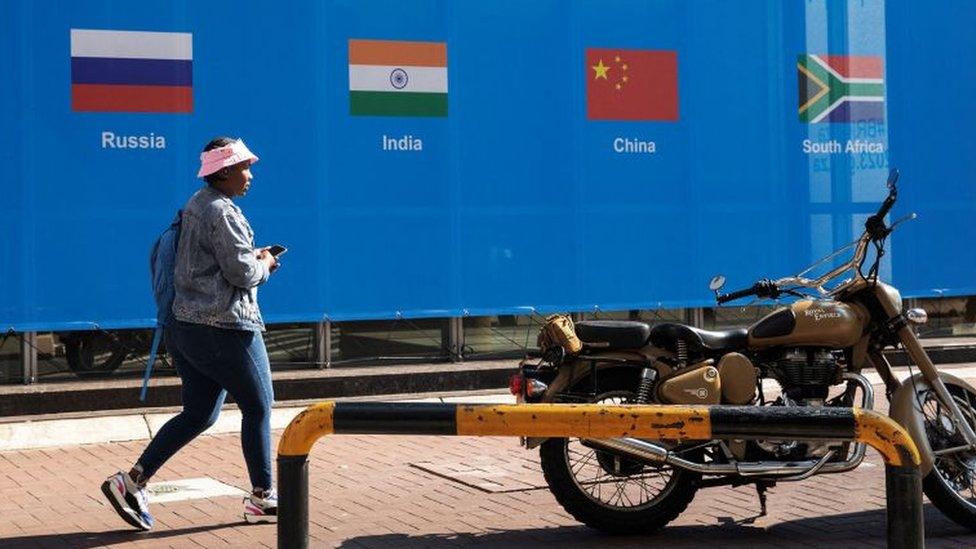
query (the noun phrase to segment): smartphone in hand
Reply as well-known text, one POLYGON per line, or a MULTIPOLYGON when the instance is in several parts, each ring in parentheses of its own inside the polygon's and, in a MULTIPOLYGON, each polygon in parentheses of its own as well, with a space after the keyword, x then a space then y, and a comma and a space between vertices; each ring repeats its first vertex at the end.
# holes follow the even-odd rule
POLYGON ((287 252, 288 248, 278 244, 274 244, 268 249, 269 253, 277 258, 278 257, 286 252, 287 252))

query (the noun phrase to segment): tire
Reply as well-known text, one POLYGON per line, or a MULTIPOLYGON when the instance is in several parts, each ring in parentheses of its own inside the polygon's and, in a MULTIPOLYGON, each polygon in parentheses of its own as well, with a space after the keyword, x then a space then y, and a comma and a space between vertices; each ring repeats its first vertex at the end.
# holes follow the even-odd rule
MULTIPOLYGON (((548 487, 560 505, 579 522, 606 533, 623 535, 648 533, 660 529, 684 511, 692 500, 699 486, 700 474, 669 467, 659 469, 614 456, 606 452, 591 450, 602 470, 609 476, 625 479, 648 470, 668 471, 670 476, 657 495, 645 502, 630 506, 616 505, 600 501, 584 489, 574 474, 569 454, 571 445, 580 445, 577 439, 550 438, 540 446, 541 465, 548 487), (611 459, 615 465, 615 472, 607 471, 611 459)), ((638 381, 634 371, 603 371, 598 381, 597 395, 592 402, 600 402, 610 399, 633 400, 638 381)), ((576 390, 589 390, 592 386, 591 379, 585 379, 576 385, 576 390)), ((581 472, 587 462, 576 469, 581 472)), ((626 479, 612 482, 627 483, 626 479)), ((646 484, 642 479, 641 486, 646 489, 646 484)))
MULTIPOLYGON (((937 457, 932 470, 923 480, 923 491, 936 508, 956 523, 976 532, 976 470, 976 453, 969 451, 950 454, 946 457, 937 457), (964 490, 961 495, 959 489, 964 490), (967 491, 970 497, 965 496, 967 491)), ((943 410, 931 390, 919 394, 925 420, 926 434, 933 451, 965 444, 960 434, 951 427, 951 423, 933 421, 943 410)), ((947 388, 966 417, 971 427, 976 428, 976 390, 967 385, 960 385, 944 379, 947 388)))
POLYGON ((129 353, 119 342, 102 333, 90 333, 82 332, 63 338, 66 357, 69 367, 78 377, 85 378, 103 377, 109 375, 120 367, 129 353))

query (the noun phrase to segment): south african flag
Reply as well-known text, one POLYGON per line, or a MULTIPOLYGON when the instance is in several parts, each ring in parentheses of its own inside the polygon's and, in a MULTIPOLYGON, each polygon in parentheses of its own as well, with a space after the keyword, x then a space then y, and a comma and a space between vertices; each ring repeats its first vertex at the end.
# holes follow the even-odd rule
POLYGON ((807 54, 798 56, 799 119, 803 122, 811 123, 826 122, 840 122, 844 123, 871 120, 884 120, 884 100, 883 59, 876 56, 848 56, 807 54))

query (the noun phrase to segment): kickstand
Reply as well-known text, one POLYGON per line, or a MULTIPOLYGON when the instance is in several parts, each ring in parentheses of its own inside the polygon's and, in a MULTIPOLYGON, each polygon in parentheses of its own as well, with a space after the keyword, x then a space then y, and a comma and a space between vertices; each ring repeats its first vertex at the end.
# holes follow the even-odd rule
POLYGON ((739 521, 739 524, 753 524, 757 519, 767 515, 767 497, 766 492, 770 486, 764 482, 757 482, 755 485, 760 506, 759 514, 739 521))

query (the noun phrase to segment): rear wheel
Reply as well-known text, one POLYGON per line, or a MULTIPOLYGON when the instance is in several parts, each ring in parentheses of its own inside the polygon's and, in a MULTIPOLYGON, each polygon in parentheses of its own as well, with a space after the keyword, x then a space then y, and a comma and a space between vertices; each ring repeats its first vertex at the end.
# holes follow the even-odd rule
MULTIPOLYGON (((659 529, 682 513, 697 492, 700 475, 666 465, 649 464, 585 446, 579 439, 562 439, 552 438, 543 443, 540 448, 541 465, 549 488, 562 507, 575 518, 586 525, 605 532, 617 534, 645 533, 659 529)), ((616 404, 633 403, 638 379, 631 371, 602 373, 593 403, 616 404)), ((592 387, 592 380, 585 379, 575 389, 587 390, 592 387)))
MULTIPOLYGON (((923 480, 924 492, 936 507, 952 520, 972 530, 976 530, 976 453, 970 449, 951 451, 966 444, 949 411, 938 399, 932 389, 918 393, 918 398, 924 416, 926 435, 935 455, 932 471, 923 480)), ((947 388, 971 427, 976 429, 976 390, 966 384, 944 380, 947 388)))

